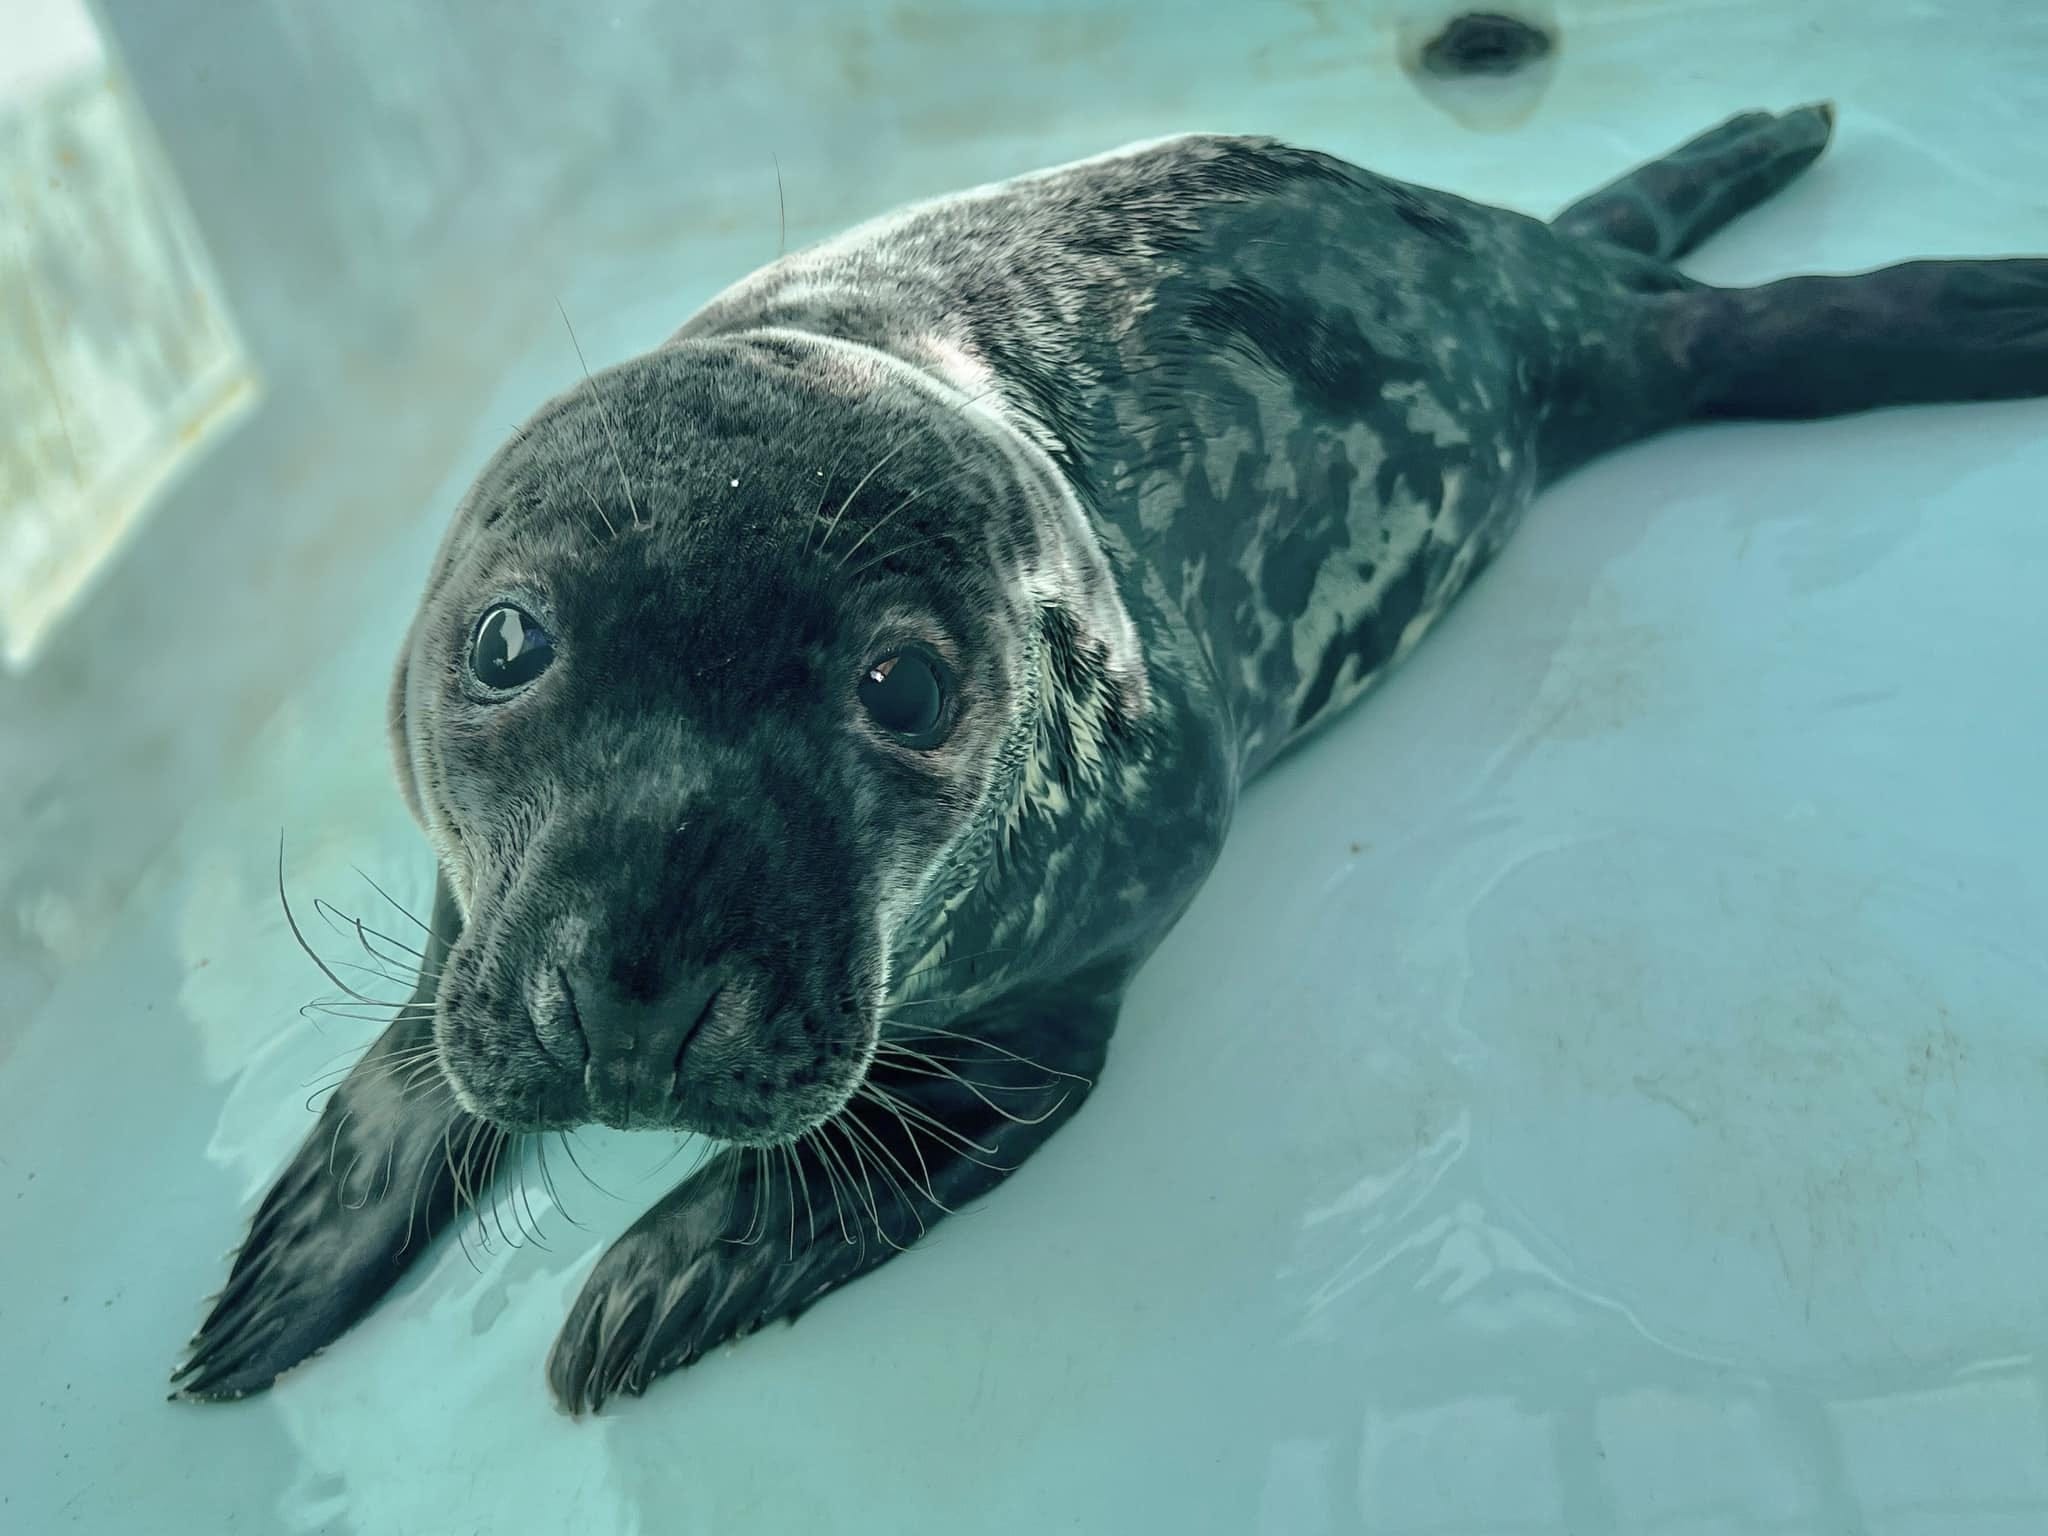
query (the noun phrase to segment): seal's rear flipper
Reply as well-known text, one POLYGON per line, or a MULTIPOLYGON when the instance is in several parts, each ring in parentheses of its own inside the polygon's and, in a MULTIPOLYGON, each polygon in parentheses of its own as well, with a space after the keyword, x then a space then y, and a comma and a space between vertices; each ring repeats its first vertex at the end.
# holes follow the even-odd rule
POLYGON ((1811 419, 1904 404, 2001 400, 2048 395, 2048 259, 1922 260, 1852 276, 1800 276, 1749 289, 1698 289, 1667 299, 1675 319, 1669 342, 1693 389, 1693 415, 1698 418, 1811 419))
POLYGON ((1551 222, 1562 233, 1596 240, 1665 261, 1676 260, 1724 225, 1777 193, 1818 157, 1829 141, 1835 116, 1832 103, 1819 103, 1780 114, 1757 112, 1741 114, 1570 205, 1551 222))

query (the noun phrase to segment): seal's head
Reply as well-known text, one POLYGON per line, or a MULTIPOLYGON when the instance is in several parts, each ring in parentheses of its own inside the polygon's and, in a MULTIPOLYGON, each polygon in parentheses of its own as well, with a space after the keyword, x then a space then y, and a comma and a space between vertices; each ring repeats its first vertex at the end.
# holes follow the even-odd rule
POLYGON ((874 1049, 893 945, 926 897, 1012 808, 1058 703, 1042 683, 1049 623, 1124 691, 1143 688, 1128 619, 1072 496, 1043 455, 972 402, 877 353, 790 334, 679 342, 610 371, 545 407, 491 461, 458 510, 415 618, 392 691, 392 736, 412 809, 429 833, 466 922, 439 979, 436 1032, 440 1063, 465 1106, 510 1130, 569 1126, 676 1127, 759 1145, 790 1139, 833 1115, 855 1094, 874 1049))

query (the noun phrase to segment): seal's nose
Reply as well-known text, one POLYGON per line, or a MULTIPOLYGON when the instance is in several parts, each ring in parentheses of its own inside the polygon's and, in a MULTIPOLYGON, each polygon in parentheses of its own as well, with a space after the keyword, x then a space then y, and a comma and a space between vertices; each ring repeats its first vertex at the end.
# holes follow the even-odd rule
POLYGON ((690 974, 653 1001, 630 998, 597 978, 569 974, 562 977, 570 1009, 585 1043, 584 1085, 590 1114, 602 1123, 624 1129, 671 1122, 670 1102, 682 1051, 708 1015, 722 987, 722 978, 707 971, 690 974))

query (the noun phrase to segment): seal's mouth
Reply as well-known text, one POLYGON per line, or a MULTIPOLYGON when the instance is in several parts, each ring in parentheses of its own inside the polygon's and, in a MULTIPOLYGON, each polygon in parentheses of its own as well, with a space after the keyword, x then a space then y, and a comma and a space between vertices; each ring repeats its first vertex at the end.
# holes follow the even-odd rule
POLYGON ((839 1112, 859 1089, 879 1031, 880 1001, 843 986, 821 1007, 818 988, 796 984, 761 967, 732 964, 692 972, 644 1001, 570 966, 547 964, 511 1006, 455 991, 445 997, 438 1024, 446 1073, 466 1108, 508 1131, 565 1130, 593 1124, 621 1130, 690 1131, 737 1144, 774 1145, 795 1139, 839 1112))

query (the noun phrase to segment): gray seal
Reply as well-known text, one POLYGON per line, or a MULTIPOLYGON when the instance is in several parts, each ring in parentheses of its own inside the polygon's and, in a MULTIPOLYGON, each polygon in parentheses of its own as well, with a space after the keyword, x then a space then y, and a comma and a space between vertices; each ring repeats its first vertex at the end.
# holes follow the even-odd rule
POLYGON ((790 1319, 993 1188, 1082 1107, 1105 1059, 1124 989, 1208 876, 1244 785, 1386 674, 1488 564, 1539 487, 1606 451, 1705 418, 1815 418, 1886 405, 2048 394, 2048 260, 1935 261, 1730 290, 1689 280, 1672 263, 1718 226, 1782 187, 1825 146, 1831 108, 1738 117, 1544 221, 1394 181, 1270 139, 1180 136, 907 209, 785 258, 722 294, 665 344, 546 404, 482 471, 435 560, 390 693, 399 780, 439 860, 414 997, 348 1077, 267 1197, 176 1379, 186 1398, 257 1391, 347 1330, 478 1193, 521 1135, 585 1124, 704 1132, 721 1146, 599 1260, 549 1356, 548 1382, 563 1408, 590 1411, 773 1319, 790 1319))

